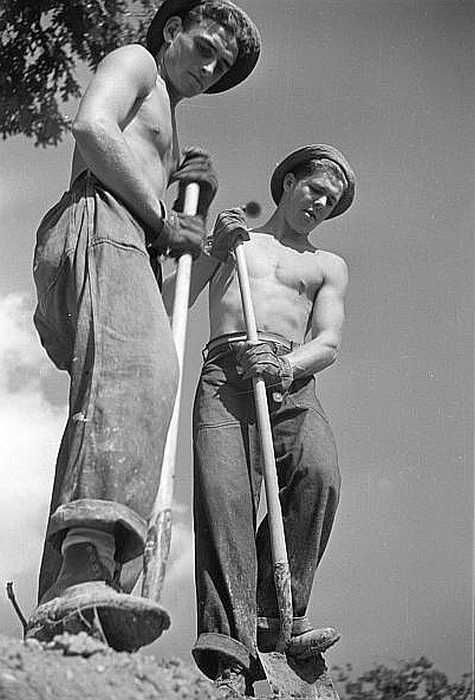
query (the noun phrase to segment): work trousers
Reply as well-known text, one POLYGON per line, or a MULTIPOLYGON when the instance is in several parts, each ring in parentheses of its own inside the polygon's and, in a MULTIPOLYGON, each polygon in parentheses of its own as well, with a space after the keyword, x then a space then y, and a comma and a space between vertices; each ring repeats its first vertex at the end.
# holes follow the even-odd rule
MULTIPOLYGON (((204 363, 195 399, 193 423, 194 431, 194 505, 196 588, 197 596, 198 636, 192 653, 200 669, 211 678, 215 676, 219 657, 225 655, 251 671, 256 661, 256 626, 267 629, 278 621, 279 616, 274 584, 267 516, 258 526, 257 521, 262 474, 259 442, 251 381, 240 378, 236 371, 236 353, 231 350, 204 363)), ((268 392, 280 496, 291 575, 295 631, 304 622, 315 573, 328 541, 339 499, 340 479, 335 442, 330 426, 315 392, 314 376, 295 381, 281 402, 275 402, 268 392)), ((276 344, 273 349, 283 354, 289 350, 276 344)), ((305 622, 300 628, 310 628, 305 622)))
POLYGON ((38 297, 34 321, 45 349, 56 366, 70 375, 69 413, 57 460, 50 514, 40 575, 39 598, 53 584, 61 564, 60 544, 70 527, 104 528, 116 534, 116 561, 123 563, 140 555, 143 550, 147 523, 158 487, 163 450, 177 388, 178 366, 171 330, 157 282, 150 265, 144 229, 123 204, 89 173, 85 171, 44 218, 38 230, 34 261, 34 276, 38 297))

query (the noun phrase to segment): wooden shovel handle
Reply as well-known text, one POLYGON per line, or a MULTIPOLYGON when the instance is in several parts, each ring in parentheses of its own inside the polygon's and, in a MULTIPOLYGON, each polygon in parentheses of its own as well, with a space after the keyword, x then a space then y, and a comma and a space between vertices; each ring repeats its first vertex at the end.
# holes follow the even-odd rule
MULTIPOLYGON (((293 619, 291 581, 280 500, 271 425, 268 406, 265 382, 262 378, 253 377, 253 384, 256 413, 264 470, 264 478, 271 543, 271 547, 274 575, 281 627, 278 648, 279 652, 284 650, 291 636, 293 619)), ((249 342, 258 342, 258 335, 250 287, 247 267, 243 243, 239 241, 235 248, 235 253, 243 310, 249 342)))
MULTIPOLYGON (((192 257, 188 252, 180 256, 177 265, 175 292, 172 316, 172 332, 176 348, 179 366, 179 377, 174 407, 167 435, 162 463, 159 488, 149 522, 144 554, 144 573, 142 587, 142 596, 158 602, 161 595, 171 543, 172 513, 172 505, 174 489, 175 469, 182 386, 183 363, 185 350, 192 257)), ((191 183, 186 186, 184 208, 184 213, 188 215, 196 214, 199 196, 199 184, 191 183)))

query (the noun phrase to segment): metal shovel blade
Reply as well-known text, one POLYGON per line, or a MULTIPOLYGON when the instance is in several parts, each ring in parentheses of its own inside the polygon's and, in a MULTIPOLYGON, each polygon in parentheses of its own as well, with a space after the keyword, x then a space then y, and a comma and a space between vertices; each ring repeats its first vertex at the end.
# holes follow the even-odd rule
POLYGON ((328 700, 340 700, 321 654, 317 654, 309 660, 296 662, 291 656, 276 651, 264 652, 259 651, 258 654, 268 682, 275 698, 283 698, 295 700, 299 699, 328 700))

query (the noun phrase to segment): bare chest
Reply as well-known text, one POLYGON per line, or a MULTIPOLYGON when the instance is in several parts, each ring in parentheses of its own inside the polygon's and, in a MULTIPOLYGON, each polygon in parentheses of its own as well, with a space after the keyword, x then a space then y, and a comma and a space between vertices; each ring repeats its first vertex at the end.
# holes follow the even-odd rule
POLYGON ((246 259, 250 278, 252 283, 258 285, 280 288, 289 299, 298 298, 313 301, 315 295, 322 283, 323 276, 318 257, 318 251, 298 251, 281 244, 272 237, 255 235, 245 245, 246 259))
POLYGON ((142 156, 149 156, 148 160, 154 160, 157 156, 169 175, 174 170, 179 160, 179 147, 176 129, 175 113, 171 108, 167 93, 162 84, 158 81, 156 86, 144 101, 139 105, 136 113, 124 131, 126 138, 139 148, 142 156))

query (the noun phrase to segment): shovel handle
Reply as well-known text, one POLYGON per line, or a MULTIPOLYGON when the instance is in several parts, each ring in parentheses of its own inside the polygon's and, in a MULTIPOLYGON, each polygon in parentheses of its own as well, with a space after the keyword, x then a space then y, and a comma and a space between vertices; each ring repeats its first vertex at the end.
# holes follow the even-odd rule
MULTIPOLYGON (((167 434, 162 463, 159 488, 150 518, 144 553, 144 573, 142 587, 142 596, 158 602, 161 595, 171 543, 172 512, 171 514, 174 488, 175 469, 182 386, 183 363, 185 350, 192 257, 188 252, 180 256, 177 265, 176 282, 171 326, 177 354, 179 367, 178 384, 174 407, 167 434)), ((184 207, 184 213, 188 215, 196 214, 199 196, 199 186, 196 182, 186 185, 184 207)))
MULTIPOLYGON (((256 412, 264 470, 264 480, 266 496, 272 557, 276 590, 281 628, 279 637, 278 650, 283 652, 291 637, 293 619, 291 581, 280 500, 271 425, 268 406, 265 382, 262 378, 252 377, 256 412)), ((235 253, 243 310, 249 342, 258 342, 258 335, 251 293, 243 242, 239 241, 235 248, 235 253)))
MULTIPOLYGON (((173 496, 174 476, 182 386, 183 365, 186 341, 186 334, 192 261, 192 256, 188 253, 183 253, 178 260, 177 265, 175 290, 171 324, 173 337, 176 349, 179 367, 179 378, 174 408, 168 431, 162 463, 160 484, 156 503, 153 514, 164 508, 171 507, 173 496)), ((184 207, 184 214, 191 215, 196 214, 199 196, 199 186, 196 182, 186 185, 184 207)))

